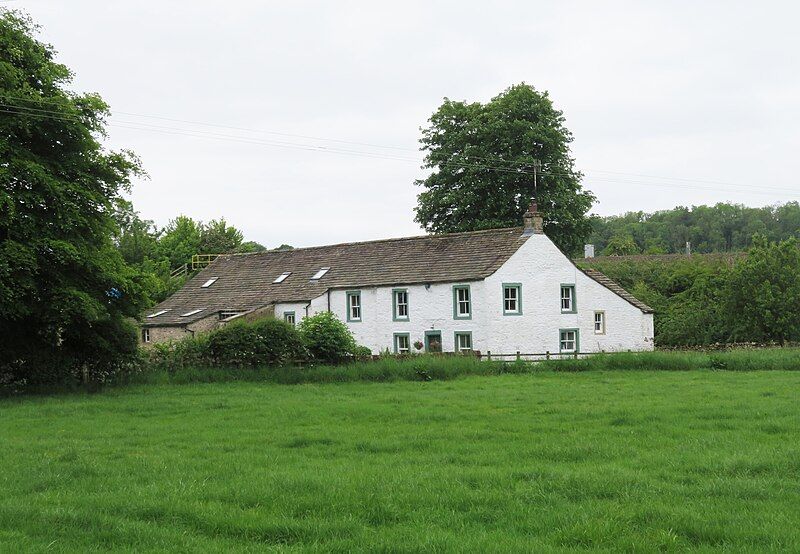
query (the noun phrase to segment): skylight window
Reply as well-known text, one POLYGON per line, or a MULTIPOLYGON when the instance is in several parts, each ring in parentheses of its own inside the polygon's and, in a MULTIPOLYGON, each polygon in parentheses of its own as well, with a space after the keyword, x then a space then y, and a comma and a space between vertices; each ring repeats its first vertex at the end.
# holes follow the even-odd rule
POLYGON ((318 280, 322 278, 330 269, 330 267, 322 267, 320 270, 311 277, 311 280, 318 280))
POLYGON ((214 284, 218 279, 217 276, 206 281, 201 287, 202 288, 207 288, 214 284))
POLYGON ((188 317, 196 314, 199 313, 205 309, 195 309, 181 315, 181 317, 188 317))
POLYGON ((164 314, 170 310, 168 309, 163 309, 147 316, 147 318, 154 318, 164 314))
POLYGON ((274 280, 273 283, 278 284, 276 283, 281 283, 287 278, 291 275, 292 272, 288 271, 283 273, 274 280))

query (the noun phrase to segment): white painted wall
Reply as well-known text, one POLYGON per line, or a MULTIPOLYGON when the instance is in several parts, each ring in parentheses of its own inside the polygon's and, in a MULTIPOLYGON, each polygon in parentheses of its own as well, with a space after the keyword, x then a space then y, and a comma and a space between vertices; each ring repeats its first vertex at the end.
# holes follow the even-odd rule
MULTIPOLYGON (((453 284, 432 284, 427 288, 423 285, 396 286, 361 289, 362 318, 361 322, 347 322, 346 290, 334 290, 330 292, 331 311, 349 326, 359 344, 370 347, 375 354, 385 349, 394 350, 394 333, 409 333, 411 344, 418 340, 424 343, 425 331, 433 330, 442 331, 442 351, 453 351, 455 331, 471 331, 473 335, 473 349, 483 349, 481 341, 487 337, 482 330, 486 327, 484 308, 483 281, 458 283, 470 285, 473 317, 467 320, 453 320, 453 284), (396 288, 408 289, 409 321, 393 321, 392 291, 396 288)), ((327 310, 328 294, 312 300, 311 314, 327 310)))
MULTIPOLYGON (((311 301, 309 316, 330 309, 350 328, 359 344, 369 347, 375 354, 385 349, 393 351, 393 333, 409 333, 412 345, 417 340, 424 342, 425 330, 441 330, 443 351, 454 351, 454 335, 456 331, 472 331, 473 348, 484 353, 489 350, 496 354, 559 352, 559 330, 563 328, 579 328, 580 352, 632 350, 653 350, 653 318, 579 271, 545 235, 533 235, 498 271, 483 281, 460 283, 361 288, 362 317, 360 322, 347 322, 346 290, 333 290, 311 301), (454 284, 470 284, 473 317, 467 320, 454 320, 453 315, 453 288, 454 284), (503 315, 503 283, 522 283, 522 316, 503 315), (392 292, 393 288, 406 288, 409 295, 409 321, 393 321, 392 292), (562 314, 560 308, 560 287, 562 283, 575 283, 577 314, 562 314), (594 313, 597 309, 606 313, 606 335, 594 335, 594 313)), ((278 304, 274 312, 280 319, 286 311, 295 311, 298 323, 305 314, 307 303, 295 304, 278 304)))
POLYGON ((275 319, 284 320, 284 315, 288 312, 295 312, 295 321, 297 325, 306 315, 306 309, 309 305, 308 301, 300 303, 279 303, 275 305, 275 319))
POLYGON ((505 354, 518 352, 527 353, 559 352, 559 329, 579 328, 580 352, 634 350, 653 350, 653 318, 584 274, 544 235, 536 234, 531 236, 521 248, 494 274, 484 280, 489 307, 488 322, 488 351, 505 354), (503 283, 522 283, 522 316, 503 316, 503 283), (560 298, 560 284, 575 284, 576 314, 561 313, 560 298), (594 333, 594 311, 605 311, 606 332, 603 336, 594 333))

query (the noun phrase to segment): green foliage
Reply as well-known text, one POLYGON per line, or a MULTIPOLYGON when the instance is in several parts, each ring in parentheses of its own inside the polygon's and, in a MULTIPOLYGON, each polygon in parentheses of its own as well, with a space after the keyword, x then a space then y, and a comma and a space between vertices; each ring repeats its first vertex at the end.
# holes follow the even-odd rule
POLYGON ((603 251, 603 255, 610 256, 631 255, 639 253, 639 249, 634 241, 632 236, 620 234, 611 238, 603 251))
POLYGON ((158 256, 168 261, 168 266, 171 270, 191 261, 193 255, 208 252, 201 252, 201 247, 203 228, 202 224, 195 221, 191 218, 181 215, 171 221, 162 231, 158 241, 158 256))
POLYGON ((691 242, 693 252, 702 253, 739 251, 750 248, 754 234, 762 234, 772 241, 780 241, 792 237, 800 238, 800 203, 793 201, 782 205, 753 208, 738 204, 721 203, 711 206, 678 207, 653 213, 631 212, 618 216, 594 218, 594 230, 588 242, 595 244, 598 252, 602 252, 618 237, 632 237, 636 250, 628 253, 643 252, 647 254, 684 253, 686 241, 691 242))
POLYGON ((762 236, 745 256, 719 255, 621 259, 599 257, 587 260, 586 264, 605 273, 655 310, 655 339, 658 346, 691 346, 730 342, 783 342, 800 340, 800 253, 795 239, 770 244, 762 236))
MULTIPOLYGON (((155 302, 161 301, 178 290, 185 283, 187 275, 171 276, 172 271, 190 263, 194 254, 214 254, 260 252, 267 248, 254 241, 243 242, 243 233, 222 219, 204 223, 185 216, 179 216, 160 229, 151 221, 141 219, 129 203, 123 203, 115 216, 119 226, 118 235, 116 240, 118 249, 127 263, 136 269, 148 286, 148 296, 155 302)), ((188 267, 189 277, 193 271, 188 267)))
POLYGON ((778 243, 768 243, 764 237, 757 237, 746 258, 735 267, 730 277, 728 294, 729 310, 736 337, 746 337, 751 340, 774 340, 782 344, 787 340, 797 340, 800 336, 800 252, 796 239, 791 239, 778 243))
POLYGON ((429 120, 430 124, 423 132, 421 143, 426 152, 425 167, 433 170, 432 175, 416 183, 426 189, 418 195, 416 219, 428 232, 443 233, 520 226, 533 192, 533 177, 528 173, 537 161, 543 164, 537 194, 538 205, 545 217, 545 230, 561 249, 570 254, 578 251, 591 231, 591 221, 586 215, 594 201, 594 196, 580 186, 581 175, 575 170, 569 147, 573 137, 565 126, 562 112, 555 109, 547 93, 541 93, 525 83, 511 87, 485 104, 460 102, 446 99, 429 120), (526 169, 525 173, 514 172, 513 168, 526 169))
POLYGON ((223 218, 219 220, 213 220, 201 226, 200 241, 198 253, 209 253, 213 254, 237 252, 242 245, 243 239, 243 233, 234 227, 228 225, 223 218))
POLYGON ((281 365, 294 362, 305 355, 300 337, 294 326, 272 318, 266 318, 251 322, 234 322, 208 334, 208 354, 216 365, 254 366, 259 365, 281 365))
POLYGON ((239 253, 262 252, 267 250, 267 248, 259 243, 254 241, 247 241, 242 243, 237 247, 235 251, 239 253))
POLYGON ((54 62, 55 50, 33 38, 37 28, 28 18, 0 9, 0 100, 8 106, 0 121, 0 321, 0 373, 6 373, 5 380, 33 383, 72 380, 77 374, 95 381, 104 379, 109 371, 131 361, 130 327, 123 320, 137 314, 148 302, 148 280, 126 265, 113 240, 118 225, 114 216, 122 202, 121 194, 129 188, 131 176, 140 172, 139 162, 130 151, 109 152, 100 145, 109 108, 97 94, 78 95, 66 89, 73 75, 65 66, 54 62))
POLYGON ((303 318, 298 325, 298 331, 306 348, 313 358, 322 362, 337 363, 350 356, 355 352, 356 344, 352 334, 347 326, 343 323, 331 312, 321 312, 312 316, 303 318))

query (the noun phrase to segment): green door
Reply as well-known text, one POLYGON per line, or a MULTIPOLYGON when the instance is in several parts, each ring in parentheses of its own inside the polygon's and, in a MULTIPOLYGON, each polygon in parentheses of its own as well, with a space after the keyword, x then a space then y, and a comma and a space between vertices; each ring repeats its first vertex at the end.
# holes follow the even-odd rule
POLYGON ((431 353, 442 353, 442 338, 441 331, 425 331, 425 346, 426 352, 431 353))

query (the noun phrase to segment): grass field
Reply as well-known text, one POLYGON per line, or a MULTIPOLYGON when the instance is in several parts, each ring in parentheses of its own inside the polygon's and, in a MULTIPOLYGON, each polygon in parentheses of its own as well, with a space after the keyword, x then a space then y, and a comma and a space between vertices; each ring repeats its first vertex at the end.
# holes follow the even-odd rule
POLYGON ((451 381, 283 385, 244 382, 127 387, 98 394, 0 400, 0 552, 121 550, 148 551, 376 550, 381 551, 564 551, 591 548, 638 551, 669 550, 800 551, 800 372, 718 372, 590 371, 459 378, 451 381))

